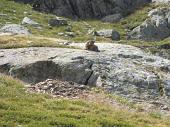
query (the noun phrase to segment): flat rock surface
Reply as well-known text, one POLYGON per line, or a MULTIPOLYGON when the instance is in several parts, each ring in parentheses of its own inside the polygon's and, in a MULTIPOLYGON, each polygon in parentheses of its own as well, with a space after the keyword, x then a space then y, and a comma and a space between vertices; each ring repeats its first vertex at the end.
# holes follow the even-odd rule
MULTIPOLYGON (((75 82, 79 84, 87 85, 96 86, 104 88, 112 93, 121 95, 127 98, 132 98, 135 100, 161 99, 165 97, 170 97, 170 60, 165 59, 160 57, 151 55, 144 52, 140 49, 132 46, 126 45, 106 43, 100 43, 96 45, 98 45, 100 52, 93 52, 81 49, 55 48, 46 48, 44 47, 12 49, 0 49, 0 72, 5 73, 18 78, 28 83, 34 84, 43 81, 47 79, 60 79, 66 81, 71 81, 75 82)), ((85 44, 72 44, 81 47, 85 44)), ((170 99, 165 99, 168 101, 170 99)))

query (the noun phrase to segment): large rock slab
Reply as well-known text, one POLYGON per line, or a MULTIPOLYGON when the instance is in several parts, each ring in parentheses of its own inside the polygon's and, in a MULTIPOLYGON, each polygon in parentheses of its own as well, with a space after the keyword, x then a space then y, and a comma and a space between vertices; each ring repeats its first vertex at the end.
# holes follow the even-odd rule
POLYGON ((146 41, 159 41, 164 39, 170 36, 170 9, 168 8, 158 8, 149 12, 148 16, 150 17, 139 26, 137 27, 129 34, 129 38, 132 39, 138 39, 146 41))
MULTIPOLYGON (((85 50, 72 49, 56 48, 47 48, 43 47, 39 48, 31 48, 9 49, 0 49, 0 72, 5 73, 29 83, 33 84, 48 79, 57 79, 69 81, 73 81, 80 84, 100 86, 113 93, 118 94, 124 96, 128 98, 143 99, 147 99, 158 98, 164 96, 170 97, 170 60, 164 59, 160 57, 150 55, 144 52, 138 48, 132 46, 116 44, 109 44, 106 43, 102 44, 97 44, 101 52, 93 52, 85 50)), ((81 44, 80 43, 80 47, 85 45, 81 44)))

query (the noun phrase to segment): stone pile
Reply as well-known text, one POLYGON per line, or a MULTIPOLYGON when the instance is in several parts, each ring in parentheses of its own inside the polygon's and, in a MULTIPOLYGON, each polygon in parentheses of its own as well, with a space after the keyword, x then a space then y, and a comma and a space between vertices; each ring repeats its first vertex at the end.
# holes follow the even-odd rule
POLYGON ((88 93, 88 87, 83 85, 78 84, 73 82, 69 82, 57 80, 47 79, 46 81, 38 83, 32 86, 29 86, 28 89, 29 92, 38 93, 43 93, 50 94, 54 97, 58 97, 75 98, 79 98, 80 96, 85 94, 88 93))

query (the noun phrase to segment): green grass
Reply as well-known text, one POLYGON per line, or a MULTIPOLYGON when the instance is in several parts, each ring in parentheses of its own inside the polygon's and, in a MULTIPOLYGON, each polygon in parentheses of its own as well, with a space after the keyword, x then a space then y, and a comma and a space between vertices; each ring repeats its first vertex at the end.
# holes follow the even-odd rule
POLYGON ((49 38, 41 37, 31 36, 15 35, 3 35, 5 36, 0 36, 0 49, 5 49, 16 48, 33 47, 49 47, 66 48, 70 48, 75 49, 76 47, 71 46, 67 46, 63 44, 63 42, 64 40, 57 39, 53 38, 49 38))
POLYGON ((49 95, 44 95, 32 94, 26 93, 23 87, 23 83, 17 80, 15 80, 10 77, 5 76, 1 75, 0 78, 0 126, 5 127, 12 127, 20 125, 24 127, 50 127, 54 126, 65 127, 114 127, 112 126, 119 127, 169 127, 170 123, 167 118, 161 116, 154 113, 150 114, 130 112, 124 109, 114 108, 110 106, 102 104, 95 103, 91 103, 83 100, 74 100, 56 99, 52 99, 49 95))

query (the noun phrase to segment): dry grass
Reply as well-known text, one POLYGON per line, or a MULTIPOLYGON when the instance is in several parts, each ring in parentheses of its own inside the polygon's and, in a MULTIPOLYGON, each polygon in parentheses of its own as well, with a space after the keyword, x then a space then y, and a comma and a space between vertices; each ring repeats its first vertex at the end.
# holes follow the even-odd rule
POLYGON ((65 40, 54 38, 50 38, 33 36, 16 35, 1 35, 0 38, 0 47, 1 49, 14 48, 32 47, 51 47, 68 48, 74 48, 76 47, 71 47, 63 45, 63 42, 65 42, 65 40))

